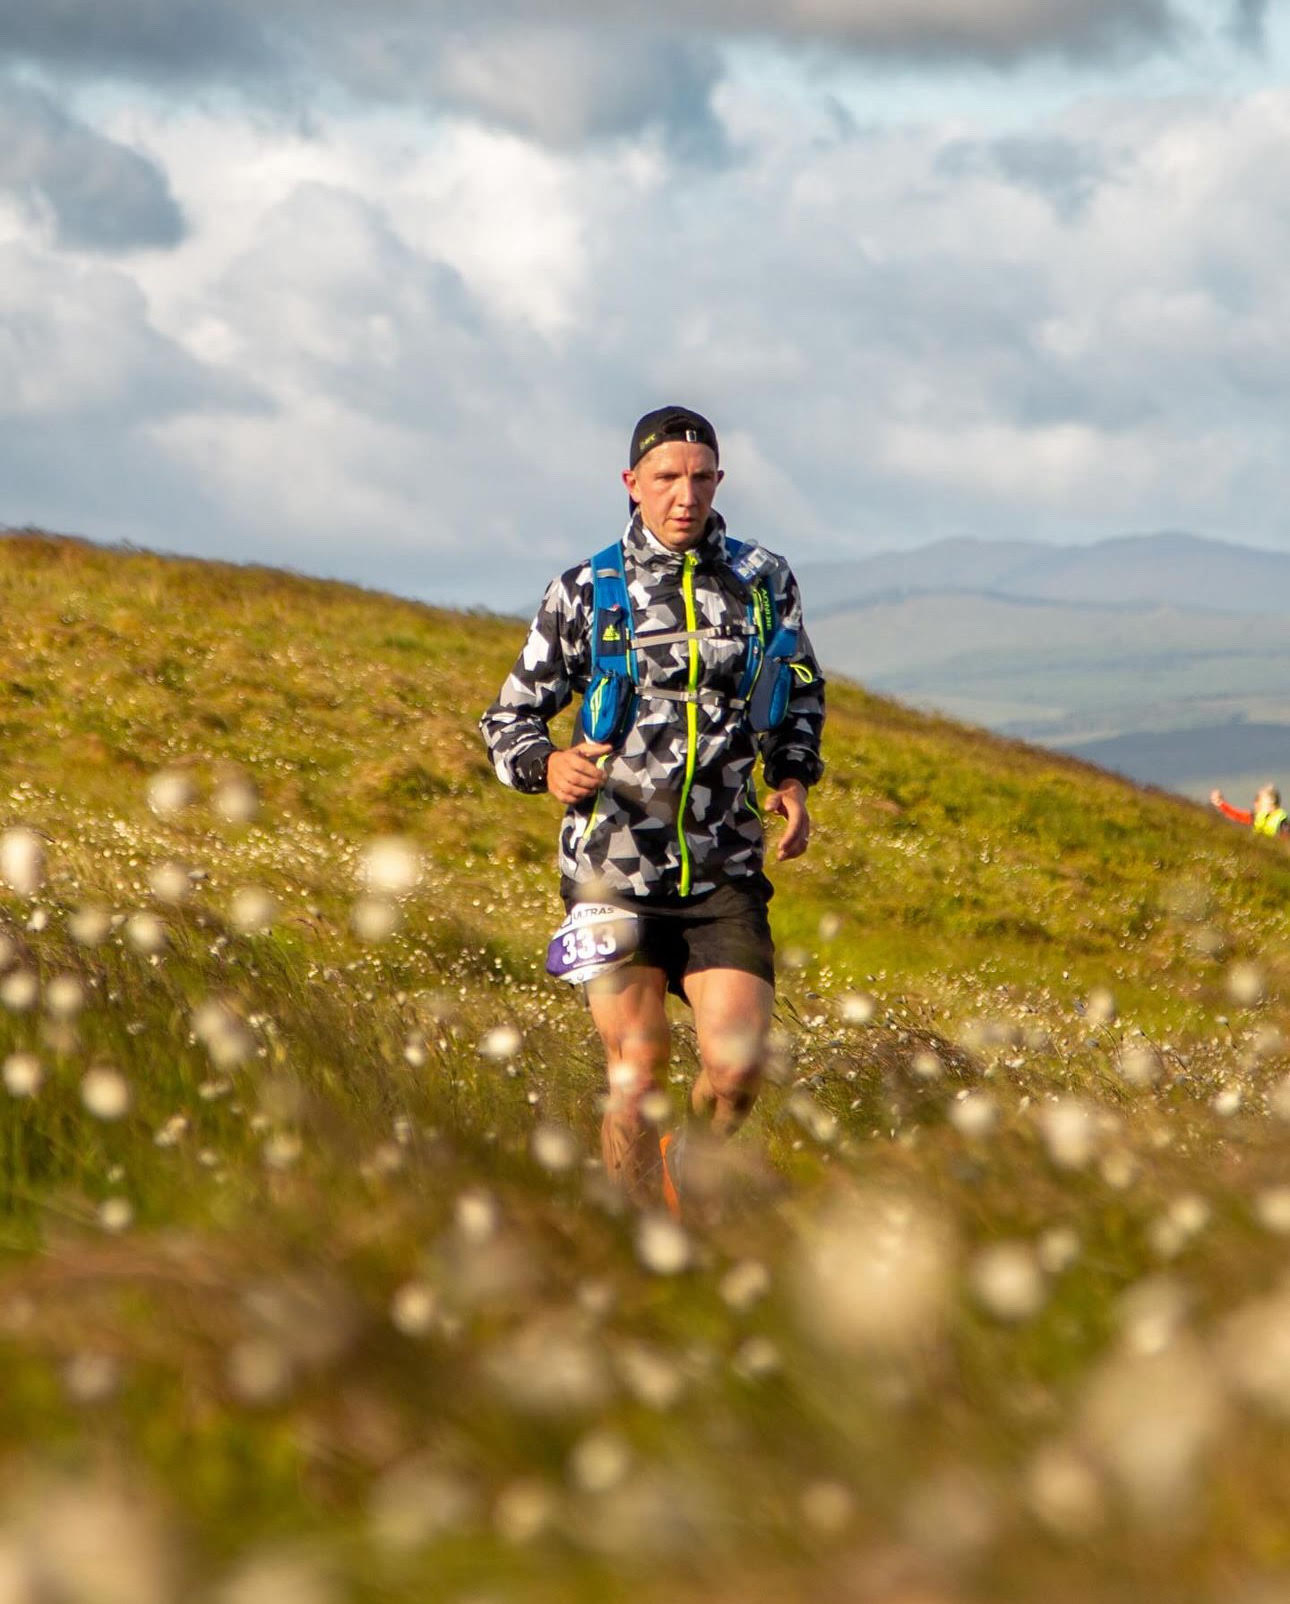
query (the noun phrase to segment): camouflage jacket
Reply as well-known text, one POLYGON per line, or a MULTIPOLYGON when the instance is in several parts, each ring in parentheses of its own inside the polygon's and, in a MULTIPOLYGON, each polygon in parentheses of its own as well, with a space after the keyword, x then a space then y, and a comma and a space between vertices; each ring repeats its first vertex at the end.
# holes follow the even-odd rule
MULTIPOLYGON (((754 762, 761 756, 766 783, 773 788, 794 777, 809 787, 821 776, 820 741, 824 715, 823 679, 804 632, 800 636, 796 679, 786 718, 774 731, 755 734, 742 716, 718 699, 737 696, 746 658, 747 591, 727 565, 723 522, 714 514, 702 541, 688 554, 671 553, 643 529, 637 515, 623 536, 625 572, 635 631, 666 632, 729 624, 732 634, 638 648, 638 677, 641 685, 715 693, 712 700, 684 703, 642 696, 633 726, 605 764, 607 782, 597 795, 567 808, 560 835, 559 865, 566 886, 595 884, 599 892, 641 897, 702 895, 720 884, 760 874, 764 834, 754 786, 754 762)), ((551 582, 514 668, 480 724, 498 777, 521 792, 544 792, 550 720, 587 686, 592 667, 593 579, 590 559, 551 582)), ((798 586, 784 559, 776 557, 766 577, 782 623, 802 627, 798 586)))

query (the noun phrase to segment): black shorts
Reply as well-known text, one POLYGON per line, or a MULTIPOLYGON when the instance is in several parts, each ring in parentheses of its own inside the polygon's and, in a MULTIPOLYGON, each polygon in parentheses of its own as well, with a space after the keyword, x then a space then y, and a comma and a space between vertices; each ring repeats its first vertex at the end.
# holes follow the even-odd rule
MULTIPOLYGON (((696 897, 636 898, 615 894, 605 899, 637 913, 641 923, 641 943, 634 961, 665 972, 669 991, 684 999, 684 976, 710 969, 727 968, 752 974, 775 986, 774 949, 767 911, 774 887, 762 874, 720 885, 712 892, 696 897)), ((578 898, 565 889, 566 906, 571 909, 578 898)))

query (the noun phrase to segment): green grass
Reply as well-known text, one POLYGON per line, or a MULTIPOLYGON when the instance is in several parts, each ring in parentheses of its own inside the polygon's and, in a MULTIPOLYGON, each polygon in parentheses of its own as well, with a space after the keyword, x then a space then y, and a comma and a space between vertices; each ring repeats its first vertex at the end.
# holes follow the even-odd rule
MULTIPOLYGON (((34 897, 0 890, 7 971, 39 977, 35 1005, 0 1008, 0 1056, 36 1054, 45 1077, 34 1098, 4 1093, 0 1209, 0 1547, 62 1597, 190 1598, 240 1577, 254 1598, 256 1567, 288 1566, 307 1599, 410 1600, 1226 1600, 1281 1581, 1287 1554, 1286 1382, 1251 1404, 1245 1369, 1277 1358, 1226 1324, 1278 1286, 1286 1257, 1275 1219, 1286 1127, 1269 1105, 1286 1070, 1288 857, 1191 805, 835 685, 811 854, 774 872, 782 982, 775 1082, 711 1181, 720 1203, 689 1224, 690 1269, 654 1274, 594 1161, 602 1067, 584 1008, 539 972, 543 941, 559 915, 552 864, 557 808, 497 786, 473 726, 517 651, 523 627, 263 570, 181 561, 28 534, 0 542, 7 625, 0 647, 0 827, 27 826, 45 838, 48 877, 34 897), (419 845, 425 873, 389 940, 365 945, 350 927, 364 843, 394 832, 419 845), (973 1291, 983 1248, 1026 1243, 1038 1306, 1007 1320, 973 1291), (1164 1457, 1191 1467, 1175 1494, 1098 1437, 1108 1392, 1126 1444, 1181 1430, 1164 1457), (1043 1133, 1057 1098, 1087 1105, 1091 1149, 1076 1168, 1056 1164, 1043 1133), (108 1064, 133 1094, 124 1118, 96 1120, 82 1104, 82 1077, 108 1064), (1125 1322, 1124 1296, 1165 1283, 1178 1291, 1179 1322, 1125 1322), (230 774, 253 778, 263 803, 255 821, 230 825, 212 803, 230 774), (1035 1465, 1058 1451, 1086 1505, 1035 1500, 1035 1465), (148 780, 164 769, 188 775, 196 800, 164 817, 148 808, 148 780), (532 1156, 538 1125, 570 1133, 581 1157, 554 1171, 532 1156), (233 898, 252 885, 278 904, 271 929, 238 929, 233 898), (132 1593, 65 1576, 78 1551, 128 1572, 132 1593), (219 1001, 234 1062, 214 1063, 193 1016, 219 1001), (181 904, 158 901, 150 877, 166 861, 200 872, 181 904), (77 942, 73 915, 93 903, 118 916, 102 944, 77 942), (1157 1082, 1131 1085, 1116 1068, 1125 1045, 1156 1053, 1157 1082), (165 925, 164 951, 141 951, 127 918, 147 908, 165 925), (766 1296, 745 1304, 725 1278, 750 1261, 765 1270, 766 1296), (75 1019, 50 1012, 66 974, 87 999, 75 1019), (931 1254, 924 1301, 901 1312, 921 1248, 931 1254), (501 1024, 521 1033, 509 1060, 478 1051, 501 1024), (988 1131, 963 1120, 963 1097, 995 1109, 988 1131), (1113 1021, 1085 1010, 1099 988, 1115 993, 1113 1021), (859 1315, 839 1293, 870 1284, 859 1315), (892 1310, 885 1339, 863 1310, 892 1310), (397 1322, 414 1288, 423 1318, 397 1322)), ((677 1077, 693 1071, 693 1043, 678 1012, 677 1077)))

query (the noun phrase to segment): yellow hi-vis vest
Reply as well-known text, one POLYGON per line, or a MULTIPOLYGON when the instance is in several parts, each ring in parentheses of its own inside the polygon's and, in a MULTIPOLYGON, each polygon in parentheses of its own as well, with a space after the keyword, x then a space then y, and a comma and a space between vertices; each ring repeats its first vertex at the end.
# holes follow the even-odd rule
POLYGON ((1279 835, 1288 817, 1287 813, 1284 809, 1278 808, 1273 810, 1266 810, 1256 813, 1252 822, 1252 827, 1254 831, 1274 838, 1279 835))

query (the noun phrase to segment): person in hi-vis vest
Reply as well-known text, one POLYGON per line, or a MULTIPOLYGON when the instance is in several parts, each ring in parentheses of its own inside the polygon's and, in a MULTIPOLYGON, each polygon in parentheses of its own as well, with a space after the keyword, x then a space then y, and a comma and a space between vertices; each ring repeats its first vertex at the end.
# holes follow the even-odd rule
POLYGON ((1213 806, 1234 822, 1251 826, 1256 833, 1271 837, 1290 834, 1290 817, 1282 806, 1278 786, 1268 782, 1257 793, 1251 810, 1240 809, 1229 804, 1217 788, 1211 791, 1210 800, 1213 806))

